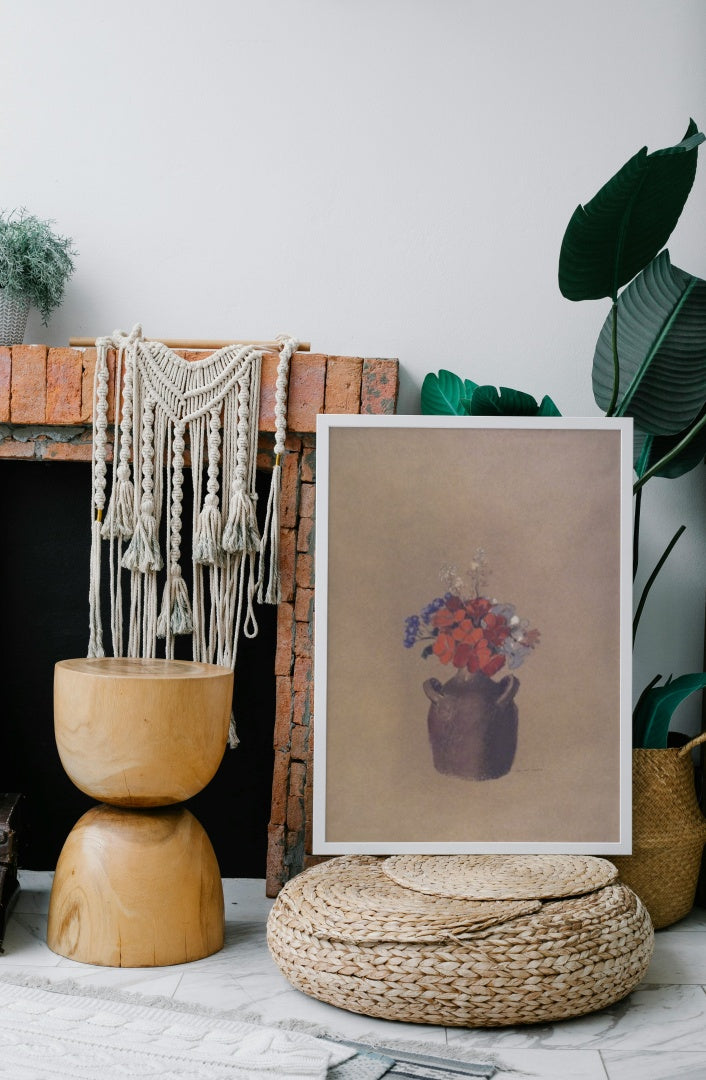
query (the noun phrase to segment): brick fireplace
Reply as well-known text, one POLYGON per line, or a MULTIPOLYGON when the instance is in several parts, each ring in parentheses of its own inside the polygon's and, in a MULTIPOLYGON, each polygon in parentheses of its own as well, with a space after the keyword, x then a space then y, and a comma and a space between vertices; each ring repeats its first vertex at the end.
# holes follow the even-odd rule
MULTIPOLYGON (((281 523, 282 603, 278 606, 274 674, 275 685, 274 764, 267 855, 267 894, 274 897, 284 882, 317 859, 311 853, 311 828, 313 725, 314 514, 316 483, 316 414, 321 413, 394 413, 398 388, 398 361, 337 356, 300 352, 292 358, 289 395, 287 452, 283 464, 281 523)), ((0 458, 30 461, 91 461, 92 393, 96 354, 94 348, 52 348, 40 344, 0 349, 0 458)), ((277 353, 265 352, 263 363, 258 452, 258 468, 271 469, 277 353)), ((189 360, 203 357, 205 350, 175 350, 189 360)), ((112 457, 111 430, 107 454, 112 457)))

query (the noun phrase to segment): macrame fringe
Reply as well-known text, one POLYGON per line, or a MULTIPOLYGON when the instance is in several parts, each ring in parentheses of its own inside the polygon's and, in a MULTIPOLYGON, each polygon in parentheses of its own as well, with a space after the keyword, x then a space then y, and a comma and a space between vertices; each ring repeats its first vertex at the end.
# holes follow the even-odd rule
POLYGON ((117 538, 125 540, 132 537, 135 529, 134 506, 134 485, 130 479, 122 477, 118 474, 114 489, 111 495, 104 523, 102 527, 101 534, 104 539, 117 538))
POLYGON ((259 603, 279 604, 281 600, 281 581, 279 565, 280 505, 281 499, 281 465, 277 462, 273 468, 267 507, 265 525, 263 532, 262 552, 258 576, 257 598, 259 603), (269 575, 266 589, 264 589, 264 574, 265 552, 269 547, 269 575))
POLYGON ((87 653, 87 657, 101 657, 105 655, 103 644, 99 601, 101 569, 101 520, 95 519, 92 525, 90 568, 89 610, 89 641, 87 653))
POLYGON ((194 628, 192 611, 188 591, 180 571, 174 573, 165 585, 161 608, 157 623, 157 637, 162 638, 168 637, 170 632, 174 635, 187 635, 192 633, 194 628))
POLYGON ((235 717, 233 711, 231 711, 228 736, 228 745, 230 749, 235 749, 239 746, 240 742, 239 738, 237 734, 235 717))
POLYGON ((123 556, 122 565, 126 569, 142 573, 161 570, 164 565, 158 541, 156 521, 152 510, 143 508, 136 523, 131 541, 123 556))
POLYGON ((223 529, 221 512, 215 501, 209 502, 212 497, 209 495, 199 516, 193 550, 193 557, 195 562, 200 565, 221 566, 224 562, 224 552, 222 544, 223 529))
POLYGON ((230 509, 228 521, 223 532, 222 543, 223 550, 227 553, 234 554, 245 552, 258 552, 260 548, 260 536, 257 521, 254 500, 244 490, 240 489, 235 492, 230 509))

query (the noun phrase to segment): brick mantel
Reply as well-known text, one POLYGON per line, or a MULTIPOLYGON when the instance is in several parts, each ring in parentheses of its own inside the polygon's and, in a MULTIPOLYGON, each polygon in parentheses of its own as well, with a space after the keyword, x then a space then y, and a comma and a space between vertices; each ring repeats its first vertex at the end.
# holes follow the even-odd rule
MULTIPOLYGON (((398 361, 297 352, 292 359, 289 384, 287 453, 283 462, 280 546, 283 597, 278 609, 275 665, 276 703, 274 746, 275 758, 270 822, 268 831, 267 894, 274 897, 283 883, 317 858, 311 855, 312 756, 313 750, 313 670, 315 431, 317 413, 395 413, 398 388, 398 361)), ((93 379, 97 350, 25 345, 0 348, 0 458, 48 461, 91 461, 93 379)), ((263 355, 259 432, 258 466, 270 469, 278 354, 268 352, 263 355)), ((208 354, 203 351, 174 350, 187 359, 197 359, 208 354)), ((108 458, 112 458, 111 432, 109 428, 108 458)), ((114 354, 110 352, 109 364, 114 372, 114 354)))

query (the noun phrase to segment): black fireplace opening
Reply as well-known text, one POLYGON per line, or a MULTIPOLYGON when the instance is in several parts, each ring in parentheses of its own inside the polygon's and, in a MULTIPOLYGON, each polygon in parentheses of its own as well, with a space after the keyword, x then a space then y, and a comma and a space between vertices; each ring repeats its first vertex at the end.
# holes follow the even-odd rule
MULTIPOLYGON (((90 509, 91 475, 89 463, 7 460, 0 463, 0 569, 2 617, 0 623, 0 791, 24 794, 25 837, 19 863, 25 869, 53 870, 65 839, 77 819, 96 802, 78 790, 64 773, 55 744, 53 728, 53 667, 58 660, 86 656, 88 637, 88 581, 91 515, 90 509)), ((216 776, 204 790, 185 804, 207 830, 224 877, 264 877, 272 784, 275 693, 276 606, 258 604, 256 611, 259 633, 254 639, 241 638, 235 674, 234 708, 240 744, 236 750, 227 749, 216 776)), ((258 472, 258 513, 262 513, 266 504, 269 474, 258 472)), ((176 658, 190 659, 191 638, 177 638, 176 658)), ((184 522, 190 521, 189 483, 184 488, 184 522)), ((190 539, 185 529, 181 552, 190 551, 190 539)), ((188 579, 188 555, 181 560, 188 579)))

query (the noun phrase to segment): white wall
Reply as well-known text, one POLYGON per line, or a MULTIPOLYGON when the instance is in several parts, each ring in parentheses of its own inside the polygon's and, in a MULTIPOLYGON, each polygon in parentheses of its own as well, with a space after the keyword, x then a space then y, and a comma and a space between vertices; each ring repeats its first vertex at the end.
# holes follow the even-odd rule
MULTIPOLYGON (((416 412, 423 374, 444 365, 472 379, 551 394, 566 415, 596 414, 589 381, 593 346, 608 306, 603 301, 575 305, 561 298, 556 283, 558 252, 568 217, 642 144, 654 149, 680 140, 690 116, 706 126, 706 5, 700 0, 517 0, 211 0, 183 5, 165 1, 24 0, 3 6, 0 207, 26 206, 73 237, 80 252, 64 305, 46 329, 32 316, 26 340, 57 343, 142 322, 150 337, 264 337, 290 330, 323 352, 400 357, 402 368, 401 412, 416 412)), ((640 635, 635 682, 642 685, 652 674, 701 670, 703 659, 704 577, 704 467, 680 481, 652 481, 644 502, 645 568, 649 568, 679 523, 689 527, 656 589, 640 635)), ((702 164, 689 202, 669 246, 675 264, 706 277, 706 164, 702 164)), ((696 701, 687 723, 698 723, 696 701)))

